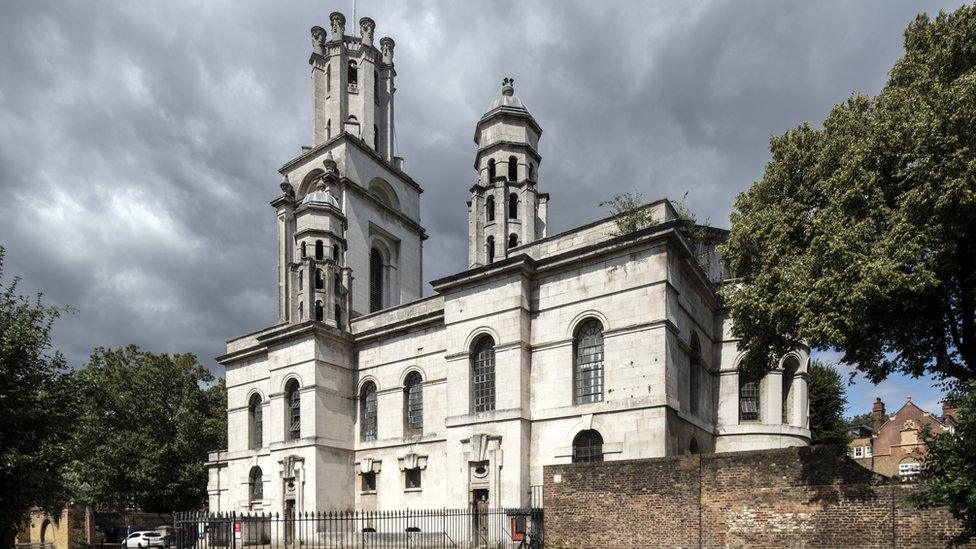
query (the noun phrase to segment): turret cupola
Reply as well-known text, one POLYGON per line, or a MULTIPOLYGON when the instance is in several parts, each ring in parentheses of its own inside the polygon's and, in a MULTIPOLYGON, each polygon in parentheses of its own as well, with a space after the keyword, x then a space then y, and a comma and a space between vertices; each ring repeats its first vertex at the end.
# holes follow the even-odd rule
POLYGON ((474 139, 477 148, 474 166, 478 174, 478 180, 471 189, 471 199, 469 203, 469 263, 472 267, 488 264, 508 256, 511 250, 545 236, 547 231, 547 212, 548 194, 537 192, 538 170, 542 158, 537 149, 542 130, 515 92, 514 78, 504 78, 502 84, 501 94, 492 101, 489 109, 476 124, 474 139))

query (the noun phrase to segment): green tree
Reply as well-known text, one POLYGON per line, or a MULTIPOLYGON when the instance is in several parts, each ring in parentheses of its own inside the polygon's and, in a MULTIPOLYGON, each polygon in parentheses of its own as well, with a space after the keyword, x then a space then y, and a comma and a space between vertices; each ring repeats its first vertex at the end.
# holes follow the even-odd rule
POLYGON ((833 366, 824 364, 815 360, 811 360, 809 370, 809 421, 812 444, 824 444, 845 445, 849 442, 848 425, 843 416, 844 408, 847 402, 846 393, 846 387, 841 376, 833 366))
POLYGON ((953 432, 926 437, 927 453, 920 476, 921 491, 916 492, 916 503, 924 507, 935 507, 948 506, 961 521, 964 528, 955 541, 963 543, 976 536, 976 458, 976 409, 976 383, 970 381, 964 389, 948 396, 958 408, 958 425, 953 432))
POLYGON ((866 426, 876 428, 874 422, 874 418, 872 413, 861 413, 846 419, 846 422, 849 428, 857 426, 866 426))
MULTIPOLYGON (((890 71, 889 80, 877 96, 855 95, 833 109, 819 130, 804 124, 770 140, 771 157, 762 179, 737 198, 725 259, 742 284, 724 289, 747 370, 767 371, 774 360, 803 341, 816 348, 842 351, 842 361, 855 367, 876 383, 893 372, 938 378, 961 393, 970 393, 976 372, 976 161, 976 7, 966 6, 951 13, 942 12, 933 20, 922 14, 905 30, 905 53, 890 71)), ((974 532, 973 483, 956 482, 931 492, 929 503, 942 502, 974 532)), ((947 462, 943 479, 958 479, 971 474, 976 453, 968 451, 947 462)), ((946 443, 945 457, 964 448, 946 443)))
POLYGON ((214 383, 214 376, 191 354, 154 354, 130 346, 119 349, 96 348, 86 367, 77 373, 81 396, 80 416, 75 439, 75 456, 71 476, 79 501, 97 504, 111 504, 162 512, 199 508, 205 501, 207 479, 204 465, 208 451, 225 446, 226 434, 226 392, 223 380, 214 383))
POLYGON ((12 547, 17 528, 27 522, 31 507, 38 506, 52 511, 60 508, 70 498, 62 475, 67 461, 66 447, 70 436, 74 406, 70 380, 61 354, 53 350, 50 337, 53 323, 66 309, 43 306, 40 295, 30 298, 18 294, 18 277, 8 284, 3 281, 4 248, 0 247, 0 419, 0 532, 0 547, 12 547))
POLYGON ((888 83, 876 97, 856 95, 833 109, 820 130, 806 124, 771 139, 771 159, 761 180, 737 198, 725 258, 743 284, 726 292, 748 368, 762 370, 800 342, 843 351, 843 362, 854 365, 875 383, 898 371, 915 376, 929 374, 951 382, 976 378, 976 161, 976 12, 969 6, 931 20, 921 14, 905 31, 905 54, 892 68, 888 83))

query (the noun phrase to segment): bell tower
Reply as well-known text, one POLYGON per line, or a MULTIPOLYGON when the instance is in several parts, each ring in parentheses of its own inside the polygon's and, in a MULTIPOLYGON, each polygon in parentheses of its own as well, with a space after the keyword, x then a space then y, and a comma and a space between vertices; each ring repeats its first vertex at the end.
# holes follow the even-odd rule
POLYGON ((547 209, 549 194, 537 191, 538 168, 542 158, 537 149, 542 130, 531 114, 515 94, 513 78, 504 78, 500 96, 493 100, 489 109, 476 124, 474 139, 477 148, 474 166, 478 174, 478 180, 470 189, 471 196, 468 203, 469 223, 469 267, 478 267, 508 257, 509 250, 545 237, 547 233, 547 209))
POLYGON ((310 58, 313 99, 312 133, 314 147, 326 142, 344 131, 362 140, 388 162, 394 162, 394 78, 396 74, 393 62, 394 41, 387 36, 379 40, 380 51, 376 50, 374 43, 375 21, 365 16, 359 20, 360 37, 345 35, 346 18, 342 13, 334 12, 330 15, 331 37, 324 28, 316 26, 311 29, 312 51, 310 58))

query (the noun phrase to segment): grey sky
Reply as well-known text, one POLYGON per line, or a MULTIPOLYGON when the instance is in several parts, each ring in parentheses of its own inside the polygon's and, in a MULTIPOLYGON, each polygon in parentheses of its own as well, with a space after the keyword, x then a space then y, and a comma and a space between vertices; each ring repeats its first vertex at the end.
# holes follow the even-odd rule
MULTIPOLYGON (((310 141, 309 27, 328 24, 329 11, 344 11, 352 33, 352 1, 34 2, 23 0, 0 5, 0 245, 7 246, 6 273, 23 277, 25 290, 43 291, 49 304, 68 304, 79 310, 56 325, 56 341, 74 367, 83 365, 92 347, 135 343, 154 352, 194 351, 211 368, 225 340, 274 322, 274 223, 269 201, 278 191, 276 169, 310 141)), ((815 123, 852 92, 876 93, 902 49, 902 31, 920 8, 912 2, 420 2, 359 0, 356 15, 374 18, 378 35, 396 39, 398 145, 409 173, 424 186, 422 220, 431 237, 424 246, 426 281, 466 267, 466 191, 474 180, 472 129, 507 75, 516 78, 516 91, 542 126, 540 186, 551 194, 550 223, 557 232, 604 215, 596 205, 615 192, 638 190, 648 198, 683 196, 701 218, 726 227, 734 196, 763 174, 769 136, 808 120, 815 123)), ((857 384, 851 396, 855 410, 867 409, 875 393, 887 396, 891 408, 911 390, 921 404, 932 407, 937 396, 928 383, 897 378, 878 388, 857 384)), ((923 6, 932 13, 957 3, 928 2, 923 6)))

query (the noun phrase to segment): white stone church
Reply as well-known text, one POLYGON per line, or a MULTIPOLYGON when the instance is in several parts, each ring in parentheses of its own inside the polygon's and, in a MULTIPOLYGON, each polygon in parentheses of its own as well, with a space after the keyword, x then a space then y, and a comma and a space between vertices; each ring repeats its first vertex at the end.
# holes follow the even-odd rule
POLYGON ((715 246, 727 236, 724 230, 707 229, 697 243, 690 241, 673 205, 664 199, 648 205, 657 224, 630 233, 621 231, 615 218, 602 219, 555 235, 548 231, 549 202, 537 147, 543 130, 507 80, 474 128, 474 167, 468 204, 468 269, 431 282, 433 294, 423 298, 423 243, 427 236, 419 215, 422 186, 405 172, 403 159, 394 155, 395 64, 393 39, 374 40, 375 21, 361 18, 357 36, 346 35, 344 15, 332 12, 329 29, 311 29, 312 145, 281 167, 281 193, 271 201, 277 217, 277 324, 229 341, 219 362, 225 366, 228 397, 228 448, 209 455, 209 510, 283 512, 487 506, 512 507, 539 506, 543 465, 592 460, 608 461, 808 444, 807 349, 783 357, 776 369, 759 381, 738 373, 738 350, 716 288, 727 282, 715 246))

